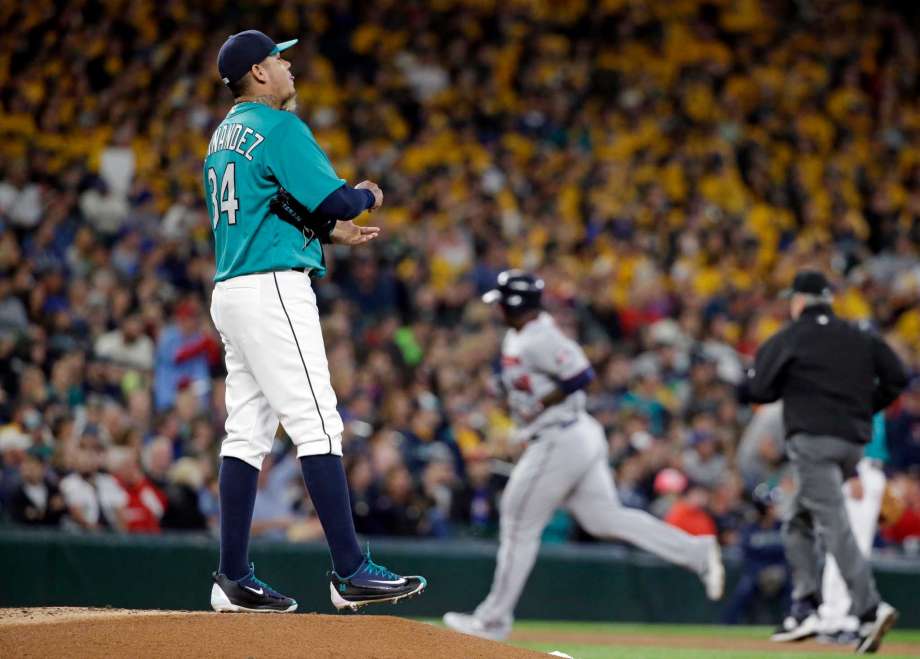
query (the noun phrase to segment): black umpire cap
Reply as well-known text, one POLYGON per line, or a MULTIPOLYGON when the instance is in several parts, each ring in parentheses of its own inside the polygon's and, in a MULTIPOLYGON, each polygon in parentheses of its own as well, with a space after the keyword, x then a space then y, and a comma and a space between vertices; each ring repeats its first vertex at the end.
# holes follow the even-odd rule
POLYGON ((543 280, 532 274, 519 270, 511 270, 502 271, 497 277, 497 287, 483 294, 482 299, 485 303, 490 304, 497 302, 507 309, 518 311, 541 308, 542 292, 544 288, 543 280))
POLYGON ((298 39, 276 43, 265 34, 257 30, 247 30, 230 36, 221 47, 218 56, 218 68, 222 81, 228 85, 236 82, 248 73, 252 66, 261 62, 268 56, 285 50, 298 43, 298 39))
POLYGON ((783 290, 780 295, 784 298, 789 298, 795 294, 803 294, 826 298, 831 298, 832 294, 832 289, 829 282, 822 272, 810 270, 804 270, 797 273, 794 278, 791 288, 783 290))

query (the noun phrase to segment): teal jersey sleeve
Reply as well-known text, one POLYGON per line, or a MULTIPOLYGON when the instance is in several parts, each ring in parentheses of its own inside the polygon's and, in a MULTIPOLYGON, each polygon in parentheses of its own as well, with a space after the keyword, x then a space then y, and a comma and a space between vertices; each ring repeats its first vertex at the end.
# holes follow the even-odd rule
POLYGON ((873 419, 871 440, 866 446, 863 453, 866 457, 879 460, 883 462, 887 462, 889 458, 886 442, 886 431, 884 415, 881 412, 874 415, 873 419))
POLYGON ((337 176, 328 157, 316 141, 309 127, 294 115, 289 113, 273 131, 266 150, 262 155, 264 165, 282 187, 291 193, 302 204, 313 212, 330 193, 345 184, 345 180, 337 176))

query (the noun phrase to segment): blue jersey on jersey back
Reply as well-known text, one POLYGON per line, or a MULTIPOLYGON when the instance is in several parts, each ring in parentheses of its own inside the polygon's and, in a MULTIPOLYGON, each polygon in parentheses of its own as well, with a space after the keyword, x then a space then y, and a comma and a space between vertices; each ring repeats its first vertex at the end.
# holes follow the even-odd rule
POLYGON ((312 269, 315 276, 325 275, 322 247, 318 240, 306 241, 299 231, 270 212, 269 203, 282 186, 312 212, 332 192, 346 182, 337 176, 328 158, 316 141, 308 126, 291 112, 274 109, 260 103, 246 102, 234 106, 212 135, 204 163, 203 180, 207 206, 215 238, 216 267, 215 282, 246 274, 302 268, 312 269))

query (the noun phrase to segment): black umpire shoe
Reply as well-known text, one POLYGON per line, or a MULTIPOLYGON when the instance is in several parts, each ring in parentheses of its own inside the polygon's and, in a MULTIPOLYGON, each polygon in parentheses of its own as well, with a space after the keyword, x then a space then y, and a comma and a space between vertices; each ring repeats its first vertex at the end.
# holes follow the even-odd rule
POLYGON ((884 636, 894 625, 899 615, 897 609, 882 601, 870 614, 861 617, 860 636, 856 650, 857 654, 868 654, 877 652, 884 636))
POLYGON ((298 605, 295 600, 276 591, 254 576, 254 564, 250 564, 250 573, 241 579, 235 581, 220 573, 212 573, 214 582, 211 593, 211 607, 218 612, 246 612, 269 613, 286 613, 295 611, 298 605))
POLYGON ((395 603, 403 599, 417 595, 425 589, 427 582, 425 578, 420 576, 400 576, 372 561, 369 552, 355 574, 345 578, 341 577, 334 571, 329 573, 331 601, 337 610, 348 609, 355 611, 361 606, 380 603, 395 603))
POLYGON ((820 619, 818 613, 818 603, 814 597, 808 597, 793 601, 790 611, 769 639, 775 642, 791 642, 802 641, 816 636, 820 630, 820 619))

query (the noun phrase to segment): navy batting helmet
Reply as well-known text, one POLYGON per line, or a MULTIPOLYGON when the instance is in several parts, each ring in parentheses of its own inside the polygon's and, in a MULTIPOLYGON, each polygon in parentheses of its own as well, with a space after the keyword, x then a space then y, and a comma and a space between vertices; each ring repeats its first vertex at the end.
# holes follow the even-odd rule
POLYGON ((507 310, 516 312, 540 308, 544 284, 543 280, 532 274, 519 270, 506 270, 499 274, 497 280, 497 287, 485 293, 482 297, 483 302, 490 304, 498 302, 507 310))

